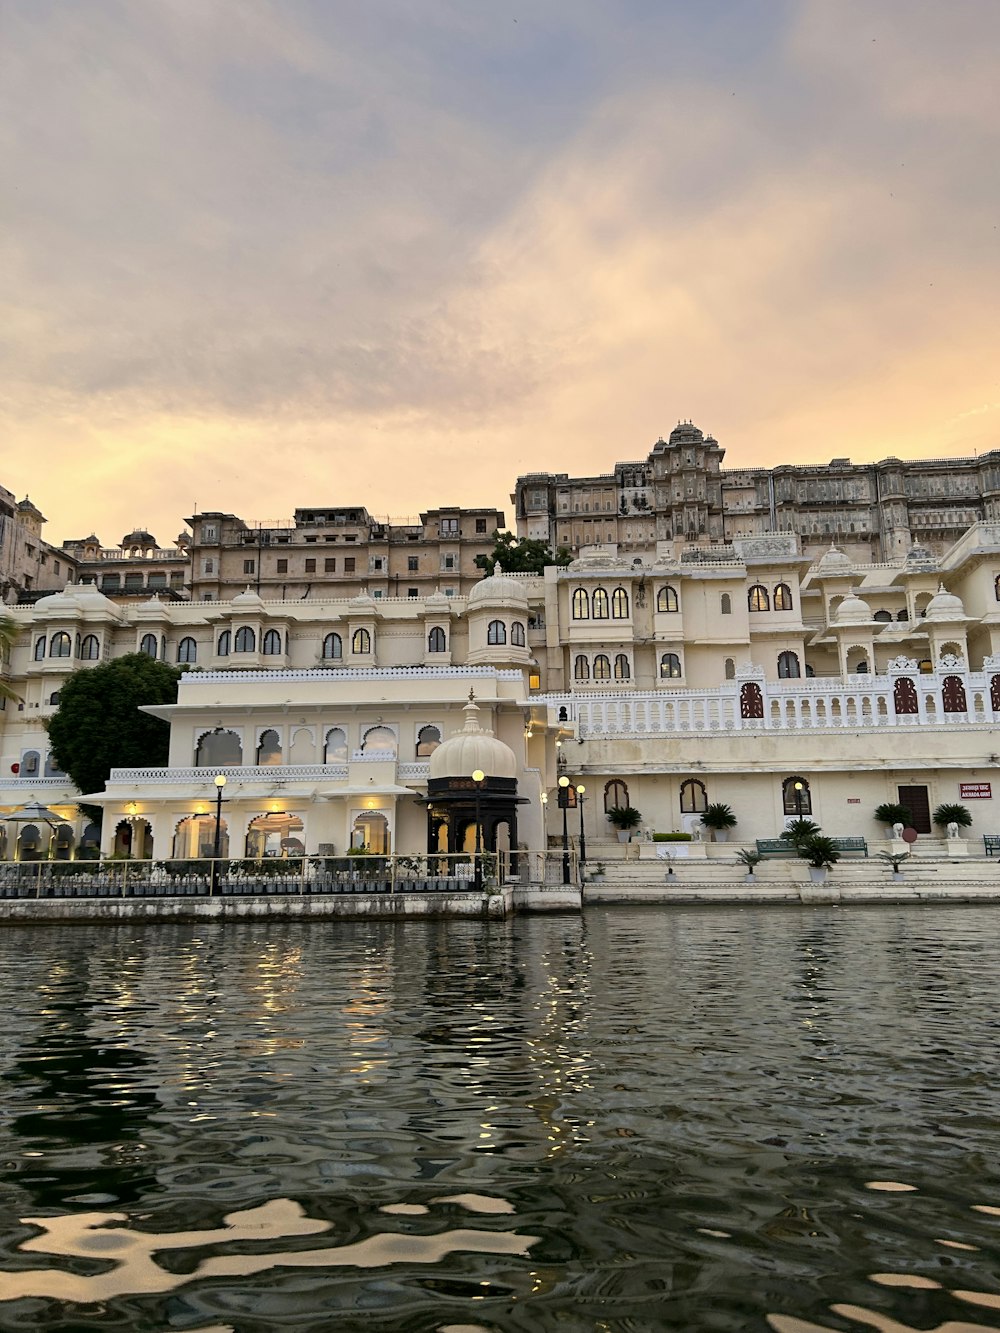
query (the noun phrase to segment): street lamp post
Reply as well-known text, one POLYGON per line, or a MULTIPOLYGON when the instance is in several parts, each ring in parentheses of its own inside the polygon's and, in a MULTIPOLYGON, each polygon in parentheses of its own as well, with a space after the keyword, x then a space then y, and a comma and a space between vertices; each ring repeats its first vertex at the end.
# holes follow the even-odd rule
POLYGON ((214 779, 217 791, 213 853, 210 881, 210 893, 216 894, 218 886, 218 867, 221 845, 221 816, 223 793, 227 780, 225 774, 218 774, 214 779))
POLYGON ((796 813, 797 819, 801 820, 802 816, 802 803, 803 783, 799 781, 794 782, 794 788, 796 799, 796 813))
POLYGON ((570 882, 570 866, 567 815, 569 779, 564 775, 558 778, 559 794, 559 803, 562 809, 562 883, 567 886, 570 882))
POLYGON ((477 891, 481 891, 483 882, 481 857, 482 847, 481 802, 481 793, 482 785, 485 779, 484 770, 478 769, 472 773, 472 778, 475 788, 475 840, 474 867, 474 884, 477 891))
POLYGON ((581 868, 586 865, 586 849, 583 805, 586 798, 584 795, 586 789, 583 784, 577 784, 576 790, 580 816, 580 858, 581 868))

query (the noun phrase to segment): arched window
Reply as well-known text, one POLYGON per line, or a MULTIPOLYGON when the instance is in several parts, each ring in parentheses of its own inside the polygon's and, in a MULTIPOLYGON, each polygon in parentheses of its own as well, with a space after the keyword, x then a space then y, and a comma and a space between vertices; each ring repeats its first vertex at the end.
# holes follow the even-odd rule
POLYGON ((680 809, 682 813, 700 813, 707 809, 707 792, 704 783, 696 779, 685 779, 680 785, 680 809))
POLYGON ((489 622, 488 628, 487 641, 489 645, 498 645, 505 644, 507 640, 505 623, 499 619, 489 622))
POLYGON ((157 639, 155 635, 151 633, 147 633, 141 638, 139 649, 140 653, 154 659, 158 656, 158 650, 157 639))
POLYGON ((891 613, 885 610, 879 610, 874 613, 873 620, 878 623, 888 623, 892 621, 892 617, 891 613))
POLYGON ((750 612, 768 611, 770 608, 769 596, 766 588, 760 584, 751 586, 748 593, 748 607, 750 612))
POLYGON ((352 653, 356 655, 362 655, 371 653, 371 636, 367 629, 361 628, 354 631, 352 638, 352 653))
POLYGON ((589 599, 586 589, 581 587, 574 590, 572 597, 572 618, 580 620, 585 619, 589 619, 590 614, 589 605, 589 599))
POLYGON ((261 733, 257 749, 256 762, 258 766, 280 765, 282 757, 282 747, 278 732, 269 728, 261 733))
POLYGON ((994 582, 995 596, 996 600, 1000 602, 1000 573, 995 578, 994 582))
POLYGON ((590 677, 590 668, 588 659, 583 653, 576 656, 574 664, 574 678, 577 680, 588 680, 590 677))
POLYGON ((724 679, 731 680, 735 679, 735 660, 732 658, 726 658, 724 662, 724 679))
POLYGON ((630 662, 627 654, 621 653, 616 655, 615 659, 614 674, 616 679, 623 680, 628 680, 631 676, 630 662))
POLYGON ((629 615, 629 600, 627 590, 623 587, 619 586, 612 592, 611 607, 612 617, 618 619, 626 619, 629 615))
POLYGON ((219 727, 199 737, 195 754, 195 766, 204 767, 220 767, 242 765, 242 744, 239 736, 236 732, 219 727))
POLYGON ((730 615, 732 610, 731 601, 731 597, 729 593, 722 593, 720 597, 720 613, 724 615, 730 615))
POLYGON ((594 619, 605 619, 609 618, 609 601, 607 591, 603 588, 596 588, 592 595, 592 615, 594 619))
POLYGON ((282 651, 282 644, 280 632, 275 629, 270 629, 263 635, 262 646, 262 651, 264 655, 280 655, 282 651))
POLYGON ((902 609, 897 614, 896 618, 897 622, 909 622, 909 615, 908 610, 902 609))
POLYGON ((439 727, 432 725, 427 725, 420 728, 417 735, 416 754, 417 758, 428 757, 441 743, 441 733, 439 727))
POLYGON ((779 654, 777 661, 778 675, 779 679, 786 679, 799 678, 801 674, 799 658, 794 652, 785 651, 779 654))
POLYGON ((658 612, 677 612, 679 608, 678 596, 676 590, 670 586, 661 586, 657 592, 657 597, 656 608, 658 612))
POLYGON ((197 659, 197 645, 194 638, 188 636, 181 639, 177 648, 177 663, 194 663, 197 659))
POLYGON ((324 764, 339 764, 346 763, 348 754, 346 732, 342 727, 333 727, 327 731, 324 746, 324 764))
POLYGON ((48 696, 48 705, 58 705, 61 691, 54 691, 48 696))
POLYGON ((740 693, 741 719, 762 719, 764 715, 763 698, 759 685, 754 682, 745 682, 741 687, 740 693))
POLYGON ((241 626, 236 632, 234 640, 234 651, 237 653, 247 653, 254 652, 256 648, 256 637, 255 632, 251 627, 245 626, 241 626))
MULTIPOLYGON (((49 652, 50 657, 57 658, 70 657, 72 652, 72 642, 69 634, 65 632, 59 632, 51 636, 49 652)), ((153 651, 151 655, 155 657, 156 641, 154 636, 145 636, 152 641, 153 651)))
POLYGON ((965 689, 961 678, 955 675, 947 675, 942 682, 942 699, 943 713, 963 713, 967 711, 967 702, 965 689))
POLYGON ((811 795, 808 781, 800 776, 794 775, 785 779, 782 784, 783 813, 787 816, 803 817, 812 814, 811 795))
POLYGON ((630 805, 628 786, 623 780, 613 780, 606 783, 604 790, 604 807, 605 813, 614 808, 626 808, 630 805))
POLYGON ((338 660, 342 658, 342 640, 340 635, 335 632, 330 632, 325 636, 322 646, 322 658, 325 660, 338 660))
POLYGON ((88 634, 82 639, 80 651, 80 656, 82 660, 97 660, 100 652, 98 637, 92 634, 88 634))
POLYGON ((780 583, 774 588, 773 605, 774 610, 784 610, 789 611, 793 609, 792 593, 788 584, 780 583))
POLYGON ((46 649, 46 637, 42 636, 36 640, 34 647, 34 660, 44 660, 46 649))
POLYGON ((436 626, 430 630, 428 637, 428 652, 443 652, 447 651, 447 645, 445 632, 443 628, 436 626))
POLYGON ((919 713, 918 697, 916 687, 912 679, 908 677, 898 677, 893 685, 894 709, 896 715, 915 715, 919 713))
POLYGON ((610 658, 604 654, 599 654, 594 658, 593 669, 593 676, 595 680, 607 680, 611 679, 612 675, 610 658))
POLYGON ((525 625, 519 621, 513 621, 511 628, 511 643, 513 646, 524 647, 526 643, 525 625))
POLYGON ((217 654, 220 658, 230 655, 231 639, 231 631, 227 629, 221 632, 218 639, 217 648, 217 654))
POLYGON ((364 733, 361 748, 364 753, 375 753, 388 755, 396 755, 397 741, 395 733, 388 727, 376 725, 364 733))
POLYGON ((933 663, 930 659, 920 659, 918 665, 918 669, 921 674, 932 674, 934 669, 933 663))
POLYGON ((39 772, 40 757, 38 753, 34 751, 29 751, 22 754, 20 766, 20 776, 36 776, 39 772))
POLYGON ((677 654, 671 653, 665 653, 661 656, 660 663, 660 678, 680 678, 682 674, 680 659, 677 654))

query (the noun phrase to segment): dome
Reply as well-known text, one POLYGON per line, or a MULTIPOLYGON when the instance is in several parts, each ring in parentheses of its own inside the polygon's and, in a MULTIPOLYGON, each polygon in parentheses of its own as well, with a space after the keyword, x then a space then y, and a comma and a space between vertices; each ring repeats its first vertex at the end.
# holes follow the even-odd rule
POLYGON ((63 590, 49 594, 37 600, 34 604, 34 609, 43 613, 74 608, 76 604, 73 585, 67 585, 63 590))
POLYGON ((681 422, 671 431, 669 438, 669 444, 694 444, 704 442, 704 434, 691 421, 681 422))
POLYGON ((938 591, 928 603, 925 609, 925 616, 926 620, 947 621, 965 618, 964 604, 958 596, 949 593, 944 589, 943 585, 939 585, 938 591))
POLYGON ((906 555, 906 564, 911 567, 928 568, 936 567, 938 563, 937 559, 928 548, 914 544, 906 555))
POLYGON ((859 624, 872 622, 872 613, 869 604, 854 593, 851 593, 840 602, 835 611, 835 623, 842 624, 859 624))
POLYGON ((125 535, 120 544, 121 548, 140 547, 145 549, 152 548, 159 549, 155 537, 146 530, 138 529, 125 535))
POLYGON ((513 751, 490 731, 482 729, 479 719, 479 709, 470 690, 470 699, 463 709, 466 716, 464 727, 436 748, 430 756, 429 767, 429 778, 470 777, 474 771, 480 770, 489 778, 516 778, 516 759, 513 751))
POLYGON ((437 614, 450 614, 452 609, 452 604, 450 599, 439 589, 425 599, 425 611, 437 614))
POLYGON ((472 588, 468 596, 467 605, 470 611, 474 606, 489 603, 514 601, 526 609, 528 604, 527 590, 523 582, 503 572, 498 562, 494 567, 493 574, 484 578, 472 588))
POLYGON ((233 598, 231 602, 232 608, 237 609, 245 613, 250 613, 254 611, 263 610, 264 606, 263 599, 248 585, 244 592, 233 598))
POLYGON ((847 554, 832 544, 821 558, 816 567, 821 574, 833 574, 848 573, 853 570, 853 564, 847 554))
POLYGON ((351 614, 372 614, 376 609, 375 599, 366 591, 362 591, 348 601, 348 606, 351 614))

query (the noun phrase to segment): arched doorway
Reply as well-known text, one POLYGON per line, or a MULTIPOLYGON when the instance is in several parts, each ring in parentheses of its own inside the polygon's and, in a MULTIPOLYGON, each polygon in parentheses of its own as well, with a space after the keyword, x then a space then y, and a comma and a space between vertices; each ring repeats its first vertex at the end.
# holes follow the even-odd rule
MULTIPOLYGON (((176 825, 173 842, 173 856, 177 859, 199 859, 212 858, 214 854, 216 824, 215 815, 199 814, 184 818, 176 825)), ((219 831, 219 857, 229 857, 229 841, 227 821, 223 818, 220 822, 219 831)))
POLYGON ((266 858, 299 857, 305 854, 304 823, 297 815, 272 812, 254 818, 248 828, 246 842, 246 857, 257 860, 266 858))
POLYGON ((36 861, 47 858, 48 848, 51 832, 47 827, 43 829, 35 824, 29 823, 22 826, 18 834, 16 846, 16 861, 36 861))
POLYGON ((365 848, 373 854, 388 855, 391 851, 391 839, 388 820, 385 814, 379 811, 363 811, 356 814, 352 825, 351 840, 352 848, 365 848))
POLYGON ((68 861, 72 859, 75 836, 72 826, 67 823, 58 824, 54 831, 52 847, 52 858, 59 861, 68 861))
POLYGON ((151 859, 153 848, 152 828, 148 821, 131 817, 121 820, 116 826, 112 849, 112 856, 144 860, 151 859))

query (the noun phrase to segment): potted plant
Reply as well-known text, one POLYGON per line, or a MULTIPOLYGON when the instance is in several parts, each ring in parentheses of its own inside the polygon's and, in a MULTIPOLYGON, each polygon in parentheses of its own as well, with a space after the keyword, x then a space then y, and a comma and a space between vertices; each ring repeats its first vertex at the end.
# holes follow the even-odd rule
POLYGON ((893 837, 893 829, 896 824, 907 826, 911 823, 912 817, 910 809, 904 805, 897 803, 887 802, 877 806, 873 812, 873 816, 876 821, 887 826, 889 838, 893 837))
POLYGON ((598 862, 590 865, 589 870, 589 881, 596 883, 604 883, 606 876, 606 869, 604 863, 598 862))
POLYGON ((804 840, 821 834, 820 826, 810 819, 804 818, 798 818, 791 821, 784 831, 780 835, 780 839, 793 843, 796 847, 804 840))
POLYGON ((743 848, 737 854, 737 861, 746 867, 745 882, 752 884, 756 882, 755 870, 761 859, 761 853, 754 848, 743 848))
POLYGON ((626 843, 630 841, 633 832, 641 822, 642 816, 638 810, 630 806, 617 806, 611 808, 607 813, 607 819, 617 831, 619 842, 626 843))
POLYGON ((825 883, 827 871, 841 858, 832 838, 816 833, 796 843, 797 854, 808 862, 810 879, 815 883, 825 883))
POLYGON ((728 830, 737 824, 737 819, 729 805, 721 803, 708 804, 701 816, 701 824, 712 832, 714 841, 721 842, 726 841, 728 830))
POLYGON ((910 852, 897 853, 893 852, 881 852, 877 854, 879 859, 891 866, 892 878, 894 882, 901 882, 904 878, 900 869, 902 862, 909 858, 910 852))
POLYGON ((932 821, 935 825, 946 830, 946 836, 958 838, 960 829, 970 827, 973 822, 971 814, 965 806, 959 803, 942 803, 933 812, 932 821))

